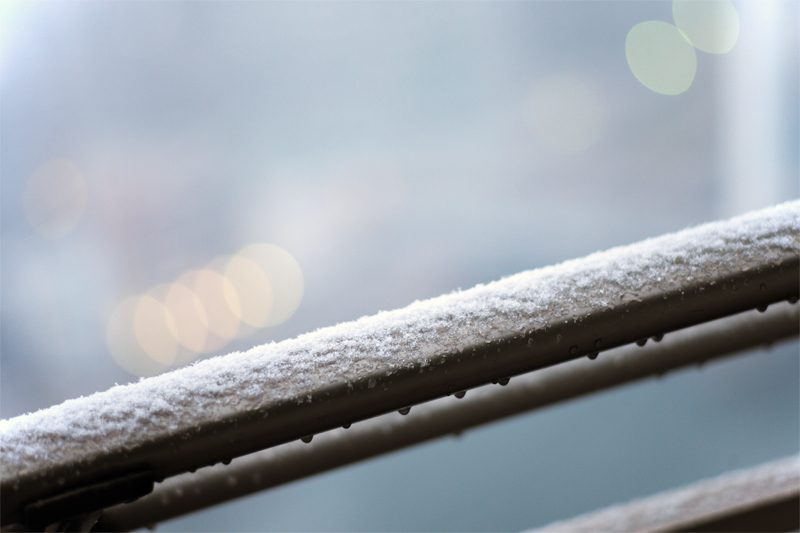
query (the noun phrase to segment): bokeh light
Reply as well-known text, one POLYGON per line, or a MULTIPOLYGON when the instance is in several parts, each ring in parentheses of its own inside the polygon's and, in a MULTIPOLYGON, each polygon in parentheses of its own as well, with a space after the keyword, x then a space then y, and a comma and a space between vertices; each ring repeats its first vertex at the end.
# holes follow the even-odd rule
POLYGON ((110 354, 119 366, 131 374, 141 377, 156 375, 166 370, 169 367, 153 359, 143 350, 139 343, 134 327, 135 316, 143 296, 133 296, 120 303, 110 316, 106 327, 106 339, 110 354))
POLYGON ((273 302, 272 285, 264 270, 252 260, 240 255, 235 255, 228 263, 225 272, 225 277, 230 283, 225 287, 233 290, 226 290, 225 295, 231 309, 241 321, 255 327, 262 327, 266 324, 271 312, 273 302))
POLYGON ((23 200, 26 218, 32 227, 42 236, 53 239, 57 239, 69 233, 78 223, 82 217, 87 203, 87 187, 83 174, 75 163, 68 159, 61 158, 44 163, 35 170, 28 181, 23 200))
POLYGON ((280 324, 289 318, 297 309, 302 299, 304 288, 303 275, 298 263, 288 252, 277 246, 268 244, 255 244, 245 247, 237 255, 217 257, 202 269, 185 272, 172 285, 158 285, 143 295, 127 299, 112 313, 107 330, 107 342, 112 355, 122 368, 138 376, 154 375, 173 367, 189 364, 200 354, 216 352, 226 346, 232 339, 247 337, 259 329, 280 324))
POLYGON ((606 109, 595 88, 587 81, 580 77, 568 74, 556 74, 542 80, 534 86, 526 105, 526 117, 532 130, 542 143, 553 151, 563 154, 573 154, 584 150, 595 144, 599 138, 606 109))
MULTIPOLYGON (((210 269, 203 269, 188 274, 189 277, 193 277, 193 290, 201 302, 207 316, 209 332, 225 343, 236 336, 240 326, 240 319, 241 309, 236 290, 227 278, 218 272, 210 269)), ((210 335, 204 351, 209 352, 220 348, 210 335)))
POLYGON ((734 46, 739 36, 740 24, 739 16, 733 4, 728 0, 674 0, 672 6, 673 14, 676 25, 689 41, 693 45, 700 50, 711 53, 722 54, 729 52, 734 46))
POLYGON ((291 254, 278 246, 269 244, 253 244, 242 249, 236 256, 251 261, 261 269, 271 283, 272 295, 272 305, 268 316, 260 327, 271 327, 282 323, 292 316, 300 304, 304 291, 304 279, 300 266, 291 254))
POLYGON ((186 272, 170 285, 159 285, 149 290, 145 295, 129 298, 120 304, 109 319, 107 334, 108 347, 114 359, 123 369, 138 376, 150 376, 193 361, 198 354, 216 352, 235 338, 248 337, 259 329, 280 324, 293 315, 303 298, 303 273, 294 257, 284 249, 271 244, 251 244, 233 256, 217 257, 202 269, 186 272))
POLYGON ((661 21, 647 21, 636 25, 629 32, 626 39, 626 57, 632 72, 641 83, 653 91, 667 95, 677 95, 686 91, 691 85, 696 74, 697 60, 694 48, 674 25, 661 21))
POLYGON ((205 350, 208 333, 208 318, 204 307, 200 299, 192 290, 180 283, 173 283, 166 294, 165 306, 174 318, 176 329, 176 340, 187 349, 199 354, 205 350))
POLYGON ((160 300, 149 294, 140 298, 134 312, 133 323, 136 339, 143 350, 153 360, 167 367, 173 365, 178 347, 178 330, 173 316, 160 300))

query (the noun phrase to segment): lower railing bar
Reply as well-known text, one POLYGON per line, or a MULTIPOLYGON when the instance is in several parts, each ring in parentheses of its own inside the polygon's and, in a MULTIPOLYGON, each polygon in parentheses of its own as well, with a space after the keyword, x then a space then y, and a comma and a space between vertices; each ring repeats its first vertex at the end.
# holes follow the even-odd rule
POLYGON ((585 514, 575 518, 553 523, 529 533, 632 532, 762 532, 797 531, 800 526, 800 455, 774 461, 751 468, 728 473, 679 488, 585 514))
POLYGON ((514 378, 506 387, 483 387, 472 391, 462 400, 447 398, 414 407, 406 417, 395 413, 358 423, 349 429, 339 429, 316 436, 310 444, 294 442, 236 459, 228 466, 220 465, 169 479, 157 485, 153 493, 130 504, 120 505, 107 510, 100 519, 100 530, 121 531, 140 528, 272 487, 425 441, 460 432, 482 424, 618 385, 729 355, 797 335, 800 328, 799 306, 784 302, 770 307, 765 313, 751 311, 669 334, 659 342, 650 342, 644 347, 630 345, 605 352, 593 361, 585 358, 514 378))

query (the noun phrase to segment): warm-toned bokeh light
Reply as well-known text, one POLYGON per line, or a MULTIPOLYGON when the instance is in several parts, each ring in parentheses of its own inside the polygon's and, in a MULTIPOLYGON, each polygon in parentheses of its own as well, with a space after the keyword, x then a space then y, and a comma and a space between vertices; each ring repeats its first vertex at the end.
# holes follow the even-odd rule
POLYGON ((692 45, 701 50, 710 53, 723 54, 729 52, 734 46, 739 36, 740 20, 736 9, 730 0, 673 0, 672 6, 675 23, 692 45))
POLYGON ((661 21, 647 21, 636 25, 629 32, 626 39, 626 56, 632 72, 643 85, 656 92, 668 95, 676 95, 685 92, 691 85, 695 76, 697 65, 697 60, 694 48, 674 25, 661 21))
POLYGON ((171 285, 165 297, 165 306, 174 318, 176 329, 176 340, 187 349, 199 354, 205 350, 208 333, 208 318, 204 307, 199 297, 185 285, 179 282, 171 285))
POLYGON ((557 74, 545 78, 534 85, 526 107, 526 117, 530 127, 544 145, 553 151, 564 154, 573 154, 584 150, 595 144, 600 136, 603 121, 606 111, 605 106, 594 87, 587 81, 580 77, 569 74, 557 74))
POLYGON ((273 303, 273 297, 272 284, 263 269, 253 261, 241 255, 236 255, 229 261, 225 270, 225 276, 230 283, 225 287, 233 290, 226 290, 225 295, 230 307, 234 312, 239 311, 237 316, 245 323, 255 327, 263 327, 270 317, 273 303))
POLYGON ((214 335, 207 339, 204 351, 209 352, 218 349, 237 335, 240 325, 241 308, 236 290, 227 278, 221 274, 209 269, 192 272, 193 282, 193 291, 197 296, 205 310, 208 322, 208 331, 214 335), (212 337, 214 336, 223 341, 222 345, 212 337))
POLYGON ((83 174, 75 163, 68 159, 62 158, 44 163, 33 172, 28 181, 23 200, 26 218, 33 228, 40 234, 48 238, 55 239, 62 237, 71 231, 78 223, 82 217, 87 203, 87 187, 83 174))
POLYGON ((134 330, 138 343, 147 355, 160 364, 170 366, 174 362, 178 347, 177 337, 178 333, 174 318, 160 300, 148 294, 140 298, 134 313, 133 322, 134 330))
POLYGON ((242 249, 236 256, 251 261, 264 272, 271 285, 272 293, 272 305, 268 316, 260 327, 268 327, 277 325, 287 320, 297 309, 302 299, 304 290, 304 281, 302 271, 298 263, 290 253, 276 245, 266 244, 253 244, 242 249))
POLYGON ((119 304, 109 318, 106 331, 106 339, 108 348, 112 356, 119 366, 131 374, 142 377, 156 375, 166 370, 169 367, 153 359, 143 350, 139 343, 134 327, 135 315, 143 298, 138 296, 128 298, 119 304))
POLYGON ((110 319, 107 333, 109 350, 122 368, 136 375, 142 376, 158 374, 173 366, 188 364, 201 353, 210 353, 221 349, 233 339, 249 336, 258 329, 282 323, 295 312, 303 296, 303 276, 299 266, 292 256, 280 247, 267 244, 253 244, 233 256, 218 257, 203 269, 186 272, 172 284, 155 286, 144 295, 127 299, 115 310, 110 319))

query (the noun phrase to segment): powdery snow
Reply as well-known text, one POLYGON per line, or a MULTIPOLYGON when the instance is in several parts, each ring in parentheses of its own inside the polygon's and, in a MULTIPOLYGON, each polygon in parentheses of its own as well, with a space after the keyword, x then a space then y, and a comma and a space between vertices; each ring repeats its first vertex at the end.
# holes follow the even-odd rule
POLYGON ((527 533, 631 532, 640 531, 691 531, 706 521, 724 517, 726 513, 736 508, 764 506, 769 501, 779 501, 795 495, 800 481, 800 456, 793 456, 749 468, 723 474, 717 477, 699 481, 690 485, 626 503, 616 505, 570 519, 553 523, 527 533))
POLYGON ((0 422, 0 475, 4 483, 16 478, 40 475, 56 467, 98 460, 108 453, 132 450, 144 443, 198 426, 201 422, 244 410, 259 409, 283 401, 304 398, 320 387, 357 381, 367 376, 390 375, 399 369, 430 364, 435 357, 454 352, 477 343, 541 328, 556 318, 613 307, 647 294, 677 290, 694 280, 712 278, 731 270, 744 270, 800 252, 800 200, 724 221, 709 224, 508 277, 499 281, 412 304, 407 307, 326 328, 288 340, 198 362, 192 366, 74 400, 53 407, 0 422))

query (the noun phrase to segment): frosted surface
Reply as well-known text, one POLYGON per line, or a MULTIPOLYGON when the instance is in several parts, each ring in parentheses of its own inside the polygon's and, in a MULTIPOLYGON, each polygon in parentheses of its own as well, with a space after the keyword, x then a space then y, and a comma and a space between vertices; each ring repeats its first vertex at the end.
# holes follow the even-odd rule
POLYGON ((712 517, 736 506, 752 504, 761 500, 775 500, 796 493, 800 484, 800 455, 764 464, 754 468, 727 473, 715 478, 704 480, 685 487, 611 507, 568 520, 553 523, 529 533, 562 532, 597 532, 670 531, 669 525, 690 523, 703 517, 712 517))
POLYGON ((613 307, 655 293, 677 290, 700 279, 708 279, 735 269, 736 273, 800 251, 800 200, 724 221, 712 223, 543 268, 520 273, 489 284, 413 303, 408 307, 325 328, 292 339, 210 359, 169 373, 66 402, 53 407, 0 422, 0 474, 4 481, 14 478, 40 475, 56 467, 96 461, 108 453, 131 450, 145 443, 198 426, 202 422, 245 410, 262 410, 283 401, 309 402, 316 388, 342 383, 352 383, 372 376, 389 375, 403 368, 431 365, 443 355, 492 339, 534 331, 558 319, 613 307))

